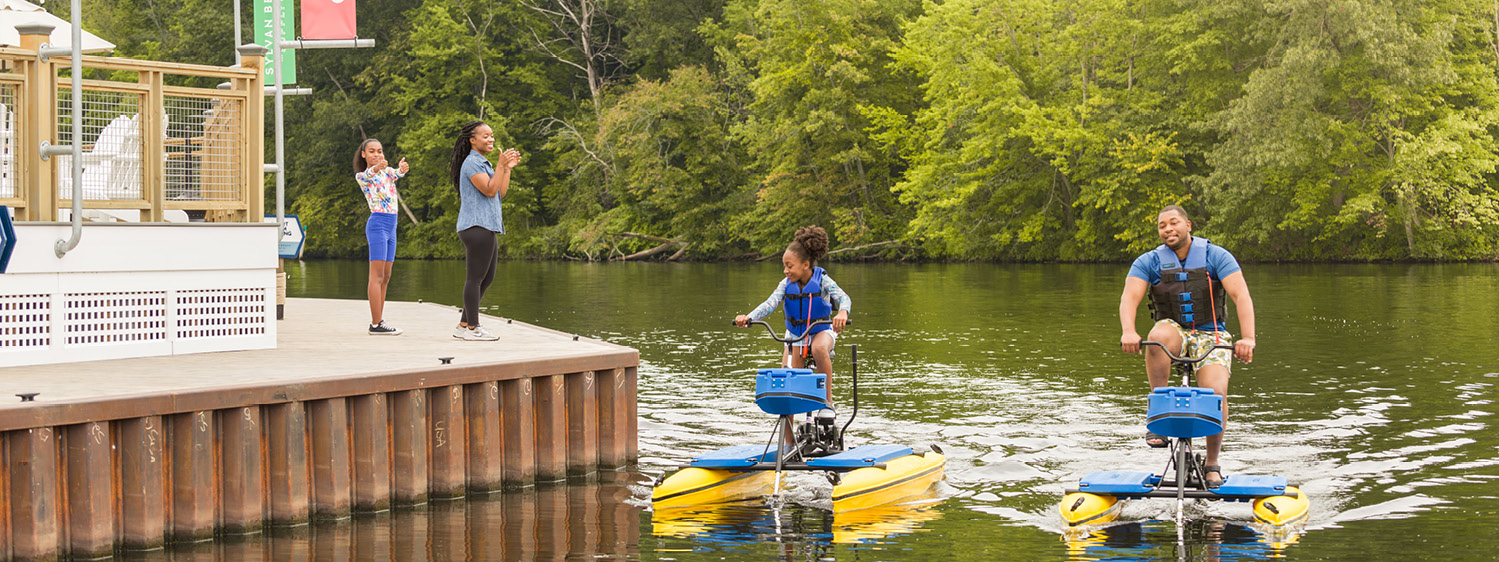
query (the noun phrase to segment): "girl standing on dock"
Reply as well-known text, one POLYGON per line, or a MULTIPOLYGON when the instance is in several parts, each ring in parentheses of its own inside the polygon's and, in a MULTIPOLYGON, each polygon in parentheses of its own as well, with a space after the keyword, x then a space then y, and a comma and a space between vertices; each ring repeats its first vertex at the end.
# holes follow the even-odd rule
POLYGON ((471 121, 463 125, 455 142, 450 162, 449 178, 461 197, 457 225, 458 234, 465 248, 466 275, 463 293, 463 313, 452 337, 467 341, 493 341, 500 338, 479 325, 479 302, 493 281, 498 258, 497 235, 504 234, 501 202, 509 187, 511 171, 520 161, 520 153, 513 148, 499 152, 496 165, 491 165, 486 157, 495 147, 494 133, 490 127, 481 121, 471 121))
POLYGON ((371 323, 368 329, 369 335, 398 335, 403 332, 386 324, 383 318, 383 308, 397 245, 397 220, 398 194, 395 182, 410 170, 403 157, 396 169, 388 167, 380 141, 372 138, 362 142, 354 157, 355 177, 367 200, 371 213, 366 226, 366 233, 369 246, 369 278, 367 290, 371 313, 371 323))
MULTIPOLYGON (((783 365, 801 369, 806 365, 805 357, 810 353, 815 360, 819 372, 828 376, 828 403, 832 404, 831 385, 832 371, 831 354, 837 335, 843 331, 851 306, 851 300, 841 288, 821 267, 817 267, 817 260, 826 255, 829 243, 826 231, 817 225, 798 229, 783 255, 783 278, 769 297, 749 314, 736 316, 734 323, 742 327, 769 316, 785 300, 785 323, 787 339, 801 336, 810 329, 809 337, 790 347, 783 359, 783 365), (831 325, 809 326, 819 320, 831 320, 831 325)), ((832 411, 824 410, 819 416, 832 416, 832 411)))

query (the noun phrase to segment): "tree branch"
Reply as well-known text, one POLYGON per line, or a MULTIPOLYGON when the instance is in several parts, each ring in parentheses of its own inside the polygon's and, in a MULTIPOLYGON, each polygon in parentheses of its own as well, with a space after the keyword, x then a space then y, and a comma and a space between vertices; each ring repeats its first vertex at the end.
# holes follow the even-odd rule
POLYGON ((872 248, 895 245, 900 245, 901 243, 896 240, 888 240, 886 241, 878 242, 859 246, 842 248, 828 252, 825 256, 826 257, 832 256, 841 253, 858 251, 872 248))

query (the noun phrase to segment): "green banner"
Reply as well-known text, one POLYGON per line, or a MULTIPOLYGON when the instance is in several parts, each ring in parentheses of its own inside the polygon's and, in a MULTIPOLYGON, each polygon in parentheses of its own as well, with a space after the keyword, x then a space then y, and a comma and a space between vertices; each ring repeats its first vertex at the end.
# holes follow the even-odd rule
MULTIPOLYGON (((272 19, 273 7, 273 0, 255 0, 255 29, 254 34, 256 43, 269 49, 273 49, 271 38, 275 24, 272 19)), ((281 0, 281 40, 296 37, 295 0, 281 0)), ((296 80, 295 50, 282 50, 283 84, 294 84, 296 80)), ((269 52, 265 62, 265 85, 275 85, 274 52, 269 52)))

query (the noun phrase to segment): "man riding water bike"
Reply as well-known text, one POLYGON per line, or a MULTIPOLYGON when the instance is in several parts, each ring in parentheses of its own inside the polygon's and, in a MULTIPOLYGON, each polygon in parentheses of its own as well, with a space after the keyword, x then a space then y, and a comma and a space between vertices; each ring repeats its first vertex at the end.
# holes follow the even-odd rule
MULTIPOLYGON (((1179 356, 1196 356, 1216 344, 1234 341, 1226 330, 1225 297, 1234 300, 1241 336, 1234 344, 1233 356, 1246 363, 1252 362, 1255 345, 1255 325, 1253 303, 1239 264, 1231 253, 1205 239, 1191 236, 1192 225, 1185 210, 1175 205, 1168 205, 1157 215, 1157 226, 1162 245, 1138 257, 1131 266, 1120 301, 1119 315, 1122 329, 1121 347, 1127 353, 1140 353, 1142 340, 1135 327, 1136 313, 1141 302, 1148 293, 1155 323, 1148 335, 1149 340, 1163 343, 1179 356)), ((1227 391, 1232 359, 1226 350, 1215 350, 1196 370, 1198 385, 1212 390, 1223 398, 1223 420, 1227 421, 1227 391)), ((1162 349, 1151 347, 1146 350, 1146 371, 1151 388, 1168 386, 1171 362, 1162 349)), ((1203 473, 1208 487, 1215 488, 1224 480, 1219 462, 1223 433, 1208 437, 1203 473)), ((1166 437, 1147 432, 1147 443, 1152 447, 1167 447, 1166 437)))

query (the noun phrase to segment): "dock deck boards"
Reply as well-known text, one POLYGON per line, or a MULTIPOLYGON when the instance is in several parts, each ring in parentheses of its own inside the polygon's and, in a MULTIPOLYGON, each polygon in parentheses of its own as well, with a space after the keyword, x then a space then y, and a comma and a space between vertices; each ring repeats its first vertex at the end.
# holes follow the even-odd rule
MULTIPOLYGON (((38 406, 109 402, 137 398, 158 402, 165 397, 205 396, 229 389, 270 391, 267 400, 308 399, 347 394, 360 385, 370 385, 368 393, 400 387, 402 378, 421 377, 407 389, 453 384, 440 374, 475 367, 501 369, 543 362, 579 362, 578 371, 590 368, 588 360, 608 356, 616 365, 621 354, 633 355, 628 364, 638 364, 638 353, 634 349, 561 332, 485 315, 480 323, 502 339, 494 342, 461 341, 451 337, 460 312, 455 308, 431 303, 387 302, 385 309, 386 322, 404 331, 400 336, 372 336, 367 333, 369 313, 367 301, 291 298, 286 301, 285 318, 278 322, 278 349, 211 353, 2 368, 0 379, 0 430, 36 426, 40 420, 28 419, 23 410, 38 414, 38 406), (39 392, 35 403, 22 403, 13 394, 39 392), (276 389, 303 391, 297 396, 277 396, 276 389), (453 357, 452 365, 441 365, 438 357, 453 357)), ((174 410, 183 411, 212 408, 215 404, 197 404, 174 410)), ((53 419, 48 425, 77 422, 71 419, 53 419)))

